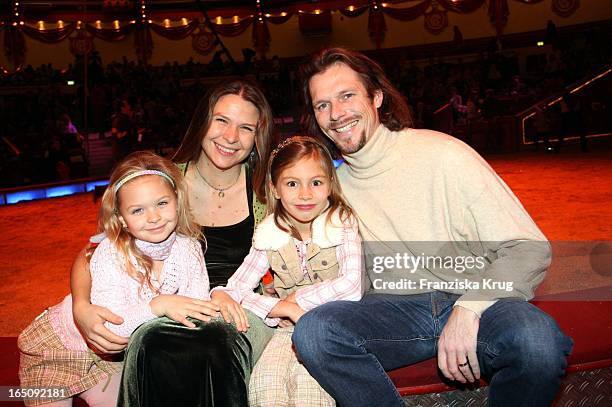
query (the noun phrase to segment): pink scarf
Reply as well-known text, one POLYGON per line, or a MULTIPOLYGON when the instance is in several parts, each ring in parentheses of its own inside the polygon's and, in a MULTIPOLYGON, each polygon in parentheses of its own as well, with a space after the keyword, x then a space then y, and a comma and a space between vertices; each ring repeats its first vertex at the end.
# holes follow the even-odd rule
POLYGON ((146 255, 152 259, 158 261, 162 261, 166 259, 170 255, 171 251, 173 245, 176 240, 176 232, 173 232, 167 239, 161 242, 157 243, 153 243, 137 239, 135 239, 135 243, 138 248, 146 255))

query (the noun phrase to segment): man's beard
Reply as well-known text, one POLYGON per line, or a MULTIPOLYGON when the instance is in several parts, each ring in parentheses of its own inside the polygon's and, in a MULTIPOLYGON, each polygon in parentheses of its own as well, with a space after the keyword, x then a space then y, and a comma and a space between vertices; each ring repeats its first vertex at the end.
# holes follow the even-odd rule
MULTIPOLYGON (((355 145, 345 144, 338 144, 332 139, 341 153, 341 154, 346 155, 356 153, 364 147, 366 143, 366 139, 365 130, 362 130, 360 136, 355 145)), ((351 140, 346 140, 349 142, 351 140)))

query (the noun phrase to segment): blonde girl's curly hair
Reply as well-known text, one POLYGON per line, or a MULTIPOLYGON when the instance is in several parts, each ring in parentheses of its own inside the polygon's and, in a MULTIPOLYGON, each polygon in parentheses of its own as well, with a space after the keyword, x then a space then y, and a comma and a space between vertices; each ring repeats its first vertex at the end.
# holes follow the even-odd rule
POLYGON ((176 196, 178 214, 177 219, 176 234, 197 239, 204 239, 200 228, 193 219, 189 207, 187 191, 181 172, 173 162, 148 151, 139 151, 131 154, 116 166, 110 178, 108 186, 102 198, 98 219, 98 231, 103 232, 124 258, 126 267, 125 271, 143 286, 146 285, 154 291, 159 291, 151 284, 151 271, 153 263, 152 259, 140 251, 135 244, 135 239, 121 223, 119 209, 120 205, 119 194, 123 185, 131 182, 131 177, 138 178, 135 174, 144 171, 159 171, 167 176, 157 175, 172 188, 176 196), (137 271, 130 260, 133 255, 139 267, 145 270, 144 274, 137 271))

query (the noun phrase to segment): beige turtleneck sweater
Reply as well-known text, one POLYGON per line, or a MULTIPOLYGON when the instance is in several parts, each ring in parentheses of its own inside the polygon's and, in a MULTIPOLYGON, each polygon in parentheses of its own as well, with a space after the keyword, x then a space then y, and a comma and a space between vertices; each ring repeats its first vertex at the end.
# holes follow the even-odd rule
POLYGON ((482 158, 465 144, 450 136, 434 131, 415 129, 393 132, 381 125, 359 152, 344 156, 345 162, 337 172, 345 196, 359 218, 359 228, 365 244, 367 272, 376 292, 407 295, 438 290, 462 294, 456 304, 472 310, 479 315, 499 298, 508 297, 532 298, 535 288, 543 279, 550 260, 550 245, 513 193, 482 158), (386 263, 383 272, 374 272, 372 264, 383 256, 393 256, 395 263, 386 263), (475 266, 468 269, 458 266, 461 257, 473 259, 475 266), (449 267, 449 255, 454 262, 449 267), (479 285, 465 283, 466 279, 479 285), (384 281, 396 283, 384 285, 384 281))

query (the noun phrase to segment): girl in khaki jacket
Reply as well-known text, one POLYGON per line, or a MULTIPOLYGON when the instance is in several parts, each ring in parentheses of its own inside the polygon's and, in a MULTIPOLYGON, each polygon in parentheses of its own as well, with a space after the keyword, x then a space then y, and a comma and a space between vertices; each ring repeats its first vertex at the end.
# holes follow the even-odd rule
MULTIPOLYGON (((320 142, 310 137, 296 136, 284 140, 271 154, 267 177, 268 216, 258 225, 253 238, 253 245, 249 254, 225 287, 218 287, 212 291, 212 297, 223 302, 220 307, 247 308, 260 317, 270 326, 279 326, 252 373, 249 388, 249 405, 254 406, 274 406, 293 405, 334 406, 334 401, 318 384, 298 361, 291 345, 293 326, 304 313, 328 301, 341 300, 358 301, 362 295, 362 272, 361 243, 351 209, 343 199, 330 154, 320 142), (268 269, 272 270, 277 298, 257 294, 252 291, 268 269)), ((248 329, 245 321, 236 321, 237 325, 248 329)))

